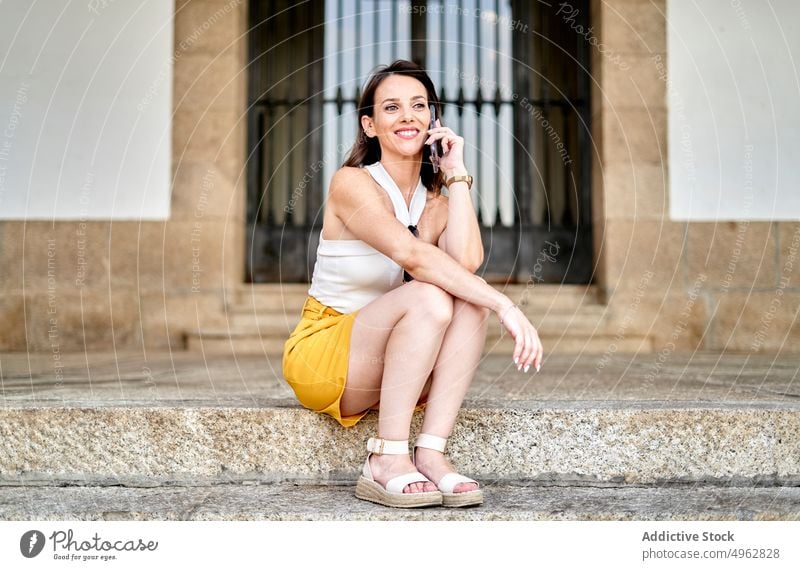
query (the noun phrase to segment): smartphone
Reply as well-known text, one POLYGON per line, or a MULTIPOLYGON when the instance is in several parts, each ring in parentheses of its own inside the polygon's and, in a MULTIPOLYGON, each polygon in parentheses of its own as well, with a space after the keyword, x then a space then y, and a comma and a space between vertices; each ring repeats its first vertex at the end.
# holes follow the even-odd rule
MULTIPOLYGON (((434 173, 438 173, 439 169, 439 160, 441 156, 441 143, 437 140, 430 145, 431 148, 430 153, 430 158, 434 173)), ((429 104, 431 117, 430 122, 429 129, 437 128, 436 121, 437 117, 435 104, 429 104)))

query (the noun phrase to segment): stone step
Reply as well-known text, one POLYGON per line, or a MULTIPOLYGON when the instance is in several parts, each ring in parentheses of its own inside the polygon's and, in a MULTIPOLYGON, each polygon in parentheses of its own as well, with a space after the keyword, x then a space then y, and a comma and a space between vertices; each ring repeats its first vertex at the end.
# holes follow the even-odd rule
MULTIPOLYGON (((507 285, 493 284, 497 289, 503 292, 517 304, 541 311, 572 310, 588 306, 603 306, 598 300, 598 288, 593 285, 552 285, 548 284, 531 286, 520 284, 507 285)), ((288 312, 300 308, 308 293, 309 283, 278 284, 260 284, 242 285, 231 290, 227 307, 229 311, 240 312, 288 312)))
MULTIPOLYGON (((507 356, 487 356, 481 363, 459 416, 448 448, 451 459, 466 475, 499 483, 525 482, 658 484, 682 481, 789 486, 800 484, 800 395, 794 381, 798 360, 778 365, 770 355, 673 354, 667 363, 652 355, 616 355, 549 356, 540 373, 519 373, 507 356)), ((274 482, 331 483, 355 480, 365 456, 364 442, 378 430, 375 411, 353 428, 345 429, 329 418, 301 408, 279 375, 280 361, 266 357, 202 358, 190 353, 93 355, 60 355, 59 378, 54 377, 52 355, 2 355, 3 406, 0 410, 0 485, 196 485, 238 482, 274 482)), ((419 432, 422 414, 415 415, 411 434, 419 432)))
POLYGON ((309 283, 289 283, 287 284, 262 284, 242 285, 233 289, 230 295, 228 306, 229 311, 237 310, 243 312, 253 311, 257 312, 266 311, 299 311, 308 294, 309 283))
MULTIPOLYGON (((517 302, 537 327, 543 342, 557 354, 584 352, 599 353, 607 352, 612 343, 618 349, 632 352, 652 350, 652 343, 645 333, 628 330, 626 338, 614 343, 611 317, 606 306, 597 301, 597 287, 582 285, 498 285, 510 298, 517 302)), ((215 354, 281 354, 285 340, 299 321, 299 313, 307 294, 308 284, 256 284, 237 287, 231 292, 227 310, 229 326, 223 329, 203 329, 186 333, 186 345, 189 350, 215 354)), ((500 342, 498 318, 492 316, 485 353, 510 354, 514 347, 510 342, 500 342)))
POLYGON ((285 341, 289 333, 284 336, 280 336, 273 334, 265 334, 250 330, 203 329, 186 335, 186 347, 189 352, 201 352, 215 355, 251 355, 268 354, 278 358, 282 355, 285 341))
MULTIPOLYGON (((524 313, 532 320, 539 331, 548 334, 563 334, 569 331, 578 331, 584 333, 592 333, 599 329, 603 330, 608 319, 608 313, 605 307, 598 305, 589 308, 585 308, 578 312, 556 312, 552 311, 543 313, 524 306, 524 313)), ((261 312, 236 310, 228 313, 228 318, 232 328, 243 331, 250 330, 265 335, 269 334, 288 335, 294 328, 300 320, 301 305, 295 310, 265 311, 261 312)), ((499 320, 493 315, 491 330, 499 331, 499 320)))
POLYGON ((355 499, 353 485, 225 484, 212 486, 137 488, 115 487, 56 487, 50 486, 0 487, 0 521, 113 520, 191 520, 214 521, 258 520, 281 521, 361 521, 400 520, 436 521, 463 520, 481 521, 602 520, 708 520, 797 520, 800 516, 800 487, 742 487, 670 484, 657 486, 611 485, 508 485, 484 481, 484 505, 469 508, 451 509, 438 507, 421 509, 394 509, 355 499))
MULTIPOLYGON (((291 331, 284 326, 280 331, 259 330, 251 328, 229 329, 206 329, 186 335, 188 351, 219 355, 247 355, 270 354, 277 358, 282 354, 285 341, 291 331)), ((572 331, 560 334, 548 334, 548 330, 540 330, 540 338, 547 354, 559 355, 570 354, 605 354, 610 352, 647 353, 654 351, 652 339, 648 336, 629 333, 624 339, 608 334, 576 334, 572 331)), ((514 342, 507 333, 501 338, 498 331, 487 335, 484 354, 513 354, 514 342)))
MULTIPOLYGON (((0 460, 1 484, 42 483, 121 485, 210 484, 233 481, 276 482, 280 481, 331 482, 354 480, 366 454, 363 443, 378 430, 374 412, 356 427, 345 431, 328 419, 303 410, 288 400, 237 406, 185 405, 25 408, 8 407, 0 411, 4 432, 0 460)), ((469 402, 461 412, 449 448, 450 458, 470 477, 507 482, 522 480, 570 482, 596 481, 653 484, 672 481, 724 482, 767 482, 771 484, 800 484, 799 445, 794 435, 800 431, 800 415, 796 406, 683 406, 654 403, 565 404, 488 406, 469 402)), ((417 417, 413 432, 418 433, 420 421, 417 417)))
POLYGON ((259 332, 263 335, 273 335, 282 336, 285 340, 300 321, 300 306, 297 310, 287 311, 286 313, 278 312, 254 313, 234 312, 228 313, 231 324, 239 330, 249 330, 255 332, 259 332))
MULTIPOLYGON (((534 325, 540 335, 551 336, 573 335, 587 338, 595 334, 604 334, 606 327, 607 315, 594 313, 570 314, 552 313, 545 316, 538 315, 530 311, 524 311, 534 325)), ((501 334, 500 320, 492 316, 487 332, 487 338, 498 338, 501 334)), ((504 330, 503 335, 508 334, 504 330)))
MULTIPOLYGON (((599 304, 586 304, 577 309, 561 307, 548 308, 533 304, 524 304, 522 309, 536 325, 543 343, 557 354, 585 352, 597 354, 607 352, 612 345, 615 350, 630 352, 653 351, 652 341, 647 334, 627 329, 625 338, 617 338, 617 327, 613 327, 607 307, 599 304)), ((298 323, 304 293, 294 307, 256 309, 239 305, 231 307, 228 314, 230 327, 223 329, 204 329, 187 334, 187 345, 190 350, 200 350, 216 354, 259 354, 266 353, 281 354, 285 340, 298 323)), ((496 316, 492 316, 487 336, 486 353, 510 354, 514 348, 509 336, 504 340, 500 338, 500 325, 496 316)))
MULTIPOLYGON (((540 339, 544 348, 545 354, 561 355, 582 354, 604 355, 616 352, 633 353, 652 353, 654 349, 652 338, 644 335, 628 334, 623 338, 606 334, 594 334, 590 336, 570 333, 549 335, 540 331, 540 339)), ((498 332, 487 336, 484 354, 494 354, 501 355, 512 354, 515 346, 512 338, 507 333, 501 338, 498 332)))

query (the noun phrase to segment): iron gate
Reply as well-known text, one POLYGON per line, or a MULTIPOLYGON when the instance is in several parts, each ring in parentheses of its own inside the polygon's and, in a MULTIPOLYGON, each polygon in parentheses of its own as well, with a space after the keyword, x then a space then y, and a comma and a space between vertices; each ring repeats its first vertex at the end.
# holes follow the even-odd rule
POLYGON ((399 2, 391 0, 307 2, 275 0, 251 2, 250 51, 247 268, 249 281, 307 282, 312 271, 329 179, 339 167, 356 134, 356 110, 361 86, 375 66, 399 58, 412 59, 427 69, 439 91, 443 107, 442 121, 466 138, 465 163, 476 180, 473 196, 484 237, 485 261, 479 273, 491 281, 588 283, 592 275, 589 98, 589 41, 579 30, 588 30, 588 0, 573 3, 567 11, 563 4, 501 0, 399 2))

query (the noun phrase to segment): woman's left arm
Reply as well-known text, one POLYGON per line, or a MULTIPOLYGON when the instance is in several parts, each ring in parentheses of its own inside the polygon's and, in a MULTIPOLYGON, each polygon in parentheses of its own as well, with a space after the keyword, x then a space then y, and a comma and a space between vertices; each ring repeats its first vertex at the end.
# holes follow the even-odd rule
MULTIPOLYGON (((449 186, 448 211, 446 227, 439 240, 439 246, 465 268, 474 273, 482 263, 484 255, 480 229, 470 191, 466 182, 458 181, 449 186)), ((429 130, 429 137, 424 144, 429 144, 436 140, 442 140, 443 155, 440 159, 440 167, 446 180, 453 176, 468 174, 463 162, 464 139, 456 135, 449 127, 439 127, 429 130)))

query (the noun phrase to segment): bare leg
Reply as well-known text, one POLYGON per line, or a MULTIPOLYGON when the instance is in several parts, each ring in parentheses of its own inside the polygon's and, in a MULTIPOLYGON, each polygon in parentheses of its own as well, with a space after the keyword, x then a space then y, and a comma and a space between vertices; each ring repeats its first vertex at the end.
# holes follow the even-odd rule
MULTIPOLYGON (((453 297, 434 285, 415 281, 397 288, 364 307, 357 316, 352 331, 347 383, 340 403, 342 415, 352 415, 379 403, 379 436, 387 439, 398 440, 408 439, 413 411, 436 360, 448 325, 453 314, 453 297)), ((373 455, 369 461, 375 480, 384 485, 392 477, 416 470, 408 456, 373 455)), ((437 488, 431 483, 413 483, 406 487, 405 492, 433 491, 437 488)))
MULTIPOLYGON (((489 310, 456 298, 454 305, 454 314, 441 346, 440 352, 434 368, 429 390, 422 432, 445 438, 450 436, 459 410, 477 368, 485 342, 489 310)), ((455 471, 443 453, 426 448, 417 448, 416 459, 418 469, 433 481, 437 481, 448 472, 455 471)), ((474 483, 462 483, 455 487, 454 492, 463 492, 478 488, 474 483)))

